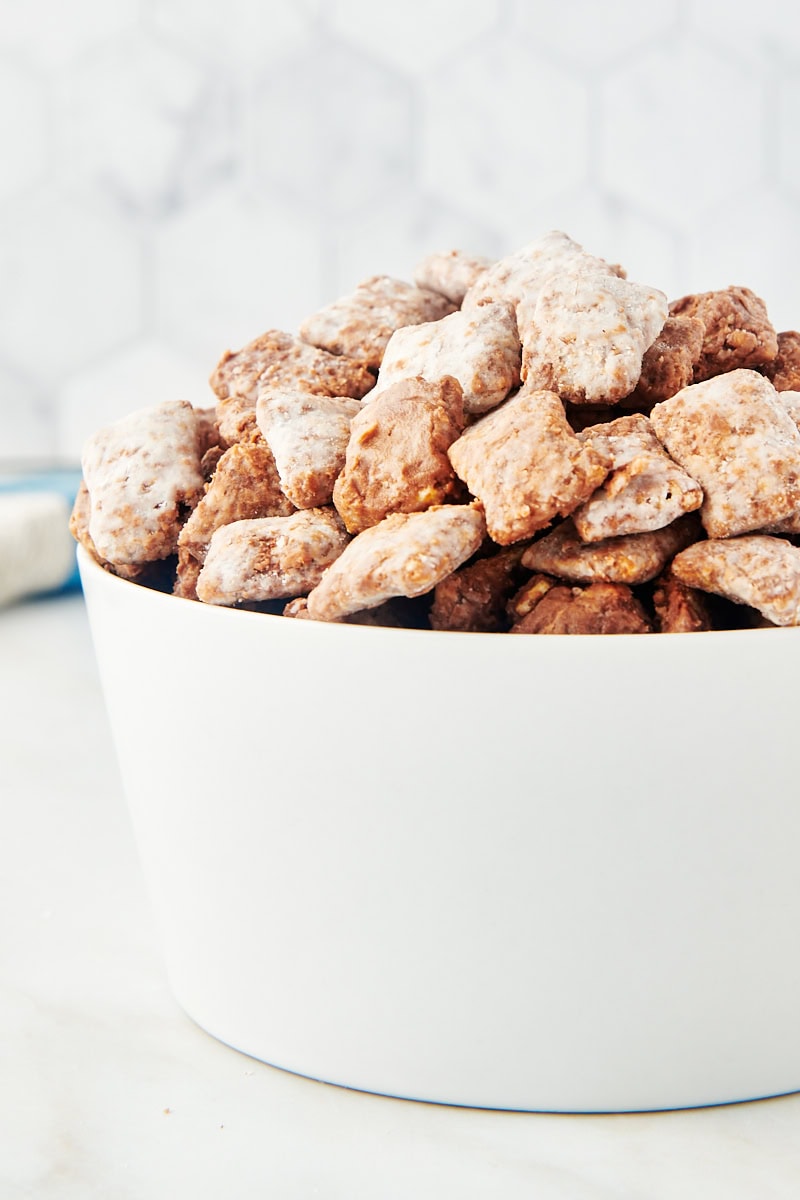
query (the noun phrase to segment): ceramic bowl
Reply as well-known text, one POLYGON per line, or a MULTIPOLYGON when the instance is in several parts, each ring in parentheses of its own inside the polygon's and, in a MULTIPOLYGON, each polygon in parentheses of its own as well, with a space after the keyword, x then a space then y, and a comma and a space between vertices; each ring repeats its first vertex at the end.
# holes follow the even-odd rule
POLYGON ((302 1075, 391 1096, 491 1108, 588 1112, 694 1106, 774 1095, 800 1088, 800 802, 796 737, 800 628, 641 637, 511 637, 323 624, 201 605, 137 586, 107 574, 81 553, 81 567, 91 626, 125 786, 175 995, 190 1016, 214 1036, 249 1055, 302 1075))

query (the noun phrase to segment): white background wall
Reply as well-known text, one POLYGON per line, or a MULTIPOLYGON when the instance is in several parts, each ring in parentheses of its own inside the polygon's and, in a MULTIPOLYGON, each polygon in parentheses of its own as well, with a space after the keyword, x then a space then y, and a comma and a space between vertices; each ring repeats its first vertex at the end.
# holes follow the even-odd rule
POLYGON ((800 326, 800 12, 792 2, 729 0, 547 0, 402 0, 392 5, 358 0, 0 0, 0 461, 76 460, 85 436, 96 426, 142 404, 175 397, 208 404, 207 375, 220 354, 274 325, 291 329, 308 313, 373 272, 408 275, 423 252, 454 247, 499 255, 556 226, 671 295, 743 282, 763 294, 778 328, 800 326))

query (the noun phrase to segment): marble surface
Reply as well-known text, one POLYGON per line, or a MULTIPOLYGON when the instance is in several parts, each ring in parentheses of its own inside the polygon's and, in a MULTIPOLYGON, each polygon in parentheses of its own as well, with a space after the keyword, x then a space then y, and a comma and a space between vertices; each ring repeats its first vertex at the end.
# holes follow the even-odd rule
POLYGON ((326 1198, 531 1197, 541 1200, 739 1200, 795 1200, 800 1192, 800 1094, 757 1103, 661 1114, 586 1117, 498 1113, 423 1105, 364 1095, 299 1078, 250 1060, 203 1034, 178 1008, 168 991, 123 799, 80 595, 26 603, 0 611, 0 749, 3 825, 0 853, 0 1190, 3 1200, 73 1200, 113 1196, 115 1200, 264 1195, 326 1198))

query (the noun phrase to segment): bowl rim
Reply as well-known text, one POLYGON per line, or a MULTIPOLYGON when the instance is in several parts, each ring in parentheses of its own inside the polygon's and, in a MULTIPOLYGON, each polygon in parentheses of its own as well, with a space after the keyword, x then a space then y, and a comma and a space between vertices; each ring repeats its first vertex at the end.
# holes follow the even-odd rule
MULTIPOLYGON (((287 636, 297 636, 291 630, 305 629, 303 637, 324 635, 323 631, 335 629, 337 638, 357 637, 382 635, 394 638, 422 637, 439 645, 444 640, 450 643, 455 639, 466 639, 470 644, 505 643, 519 644, 566 643, 579 645, 588 643, 642 643, 642 634, 558 634, 509 638, 503 634, 481 631, 441 630, 407 627, 359 625, 344 622, 289 619, 277 614, 258 612, 233 606, 207 604, 124 579, 106 568, 80 543, 77 547, 77 560, 82 582, 85 575, 113 589, 120 589, 130 596, 139 592, 142 603, 174 605, 178 603, 189 608, 196 614, 203 612, 207 620, 234 621, 241 628, 247 620, 257 623, 280 624, 287 632, 287 636)), ((647 645, 664 643, 664 650, 688 638, 699 639, 705 644, 710 638, 717 644, 730 639, 739 642, 761 632, 800 637, 800 625, 674 633, 647 637, 647 645)), ((515 653, 529 653, 519 648, 515 653)))

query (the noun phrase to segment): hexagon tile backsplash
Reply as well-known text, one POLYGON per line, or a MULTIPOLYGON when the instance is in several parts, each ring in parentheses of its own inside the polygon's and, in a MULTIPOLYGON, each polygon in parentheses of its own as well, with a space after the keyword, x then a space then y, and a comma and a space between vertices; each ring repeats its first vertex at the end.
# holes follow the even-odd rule
POLYGON ((487 254, 506 253, 551 228, 563 228, 598 254, 625 264, 631 276, 675 294, 742 282, 762 294, 779 329, 800 326, 800 19, 791 0, 664 0, 657 6, 634 1, 406 0, 393 6, 350 0, 3 0, 0 28, 0 463, 76 461, 87 433, 133 408, 171 397, 209 404, 208 374, 219 356, 273 325, 293 329, 303 317, 372 272, 408 276, 423 253, 455 246, 487 254))

